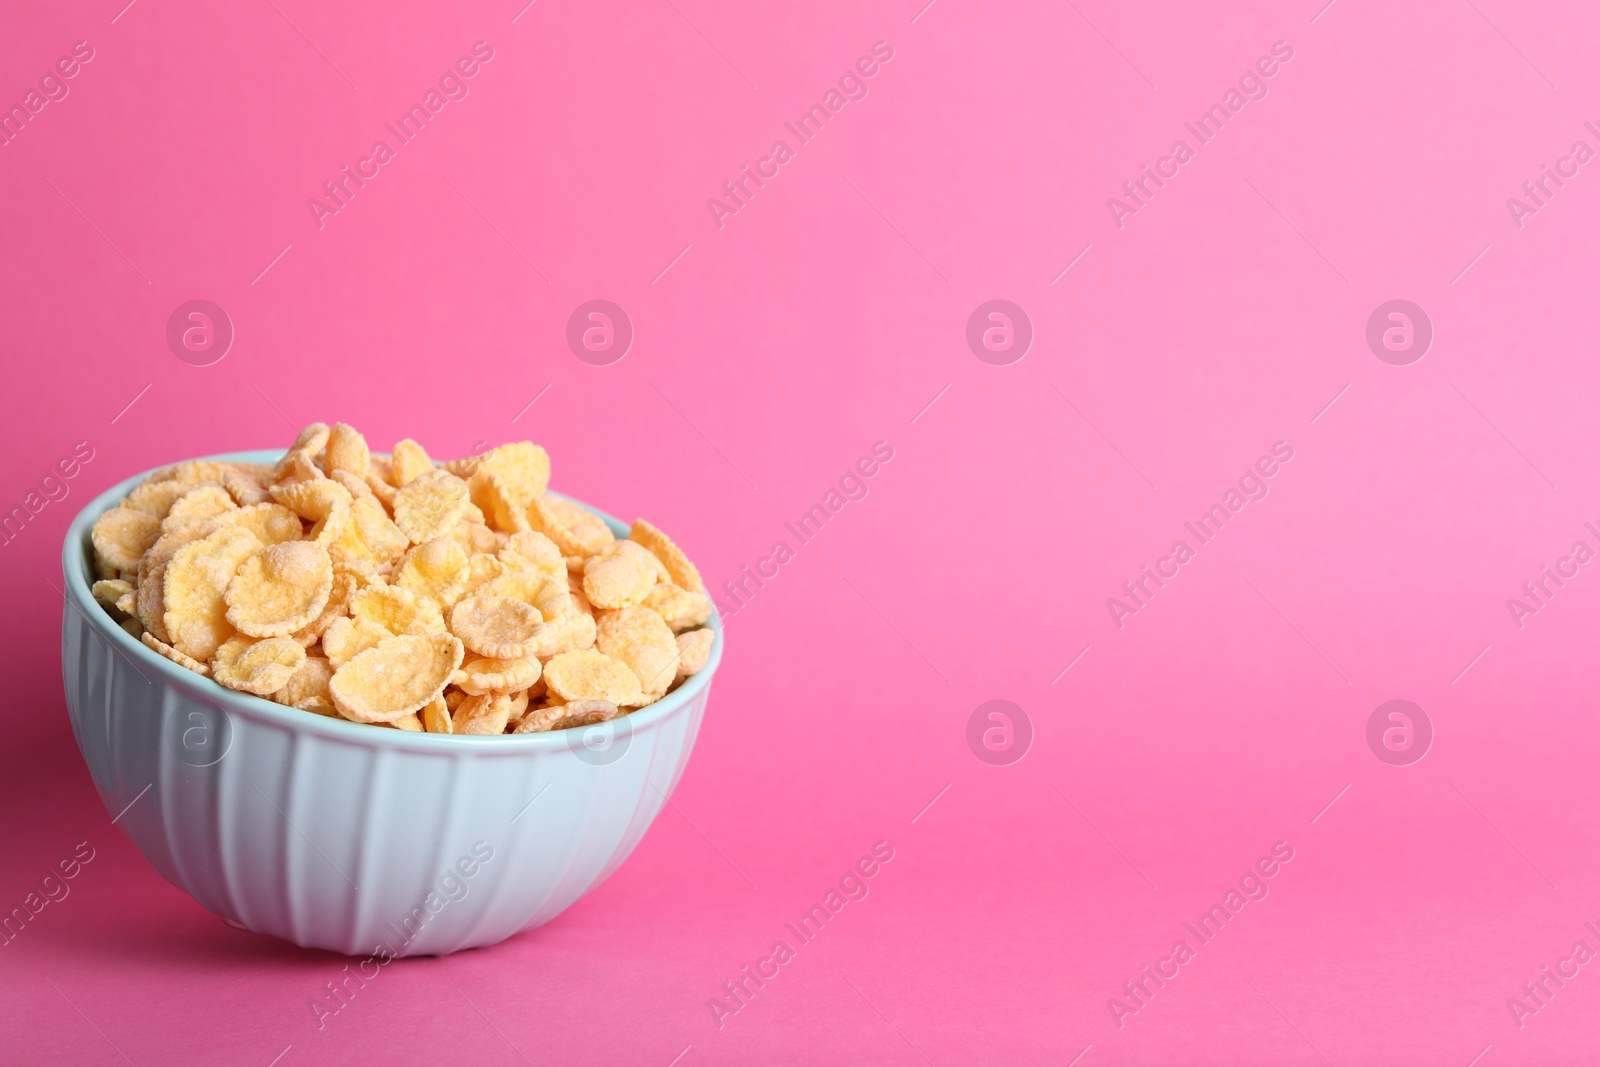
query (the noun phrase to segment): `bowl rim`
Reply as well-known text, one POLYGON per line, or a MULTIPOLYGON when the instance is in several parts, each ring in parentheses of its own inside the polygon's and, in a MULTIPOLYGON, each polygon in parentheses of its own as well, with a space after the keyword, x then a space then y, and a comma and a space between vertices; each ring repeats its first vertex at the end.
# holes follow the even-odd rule
MULTIPOLYGON (((362 742, 404 750, 442 752, 476 748, 481 753, 517 754, 572 747, 569 731, 492 735, 450 735, 389 729, 285 706, 260 696, 229 689, 166 658, 123 630, 93 597, 90 531, 100 515, 116 506, 150 474, 174 464, 163 464, 114 484, 88 502, 69 524, 62 547, 65 606, 76 609, 104 639, 146 673, 153 671, 167 683, 223 707, 225 712, 333 740, 362 742)), ((705 667, 664 698, 612 721, 628 723, 630 736, 652 728, 689 705, 707 688, 722 657, 725 630, 713 599, 712 613, 706 624, 714 633, 713 647, 705 667)), ((195 459, 229 462, 271 463, 284 456, 286 449, 262 449, 213 454, 195 459)), ((600 516, 620 539, 630 528, 609 514, 556 491, 557 496, 570 499, 600 516)))

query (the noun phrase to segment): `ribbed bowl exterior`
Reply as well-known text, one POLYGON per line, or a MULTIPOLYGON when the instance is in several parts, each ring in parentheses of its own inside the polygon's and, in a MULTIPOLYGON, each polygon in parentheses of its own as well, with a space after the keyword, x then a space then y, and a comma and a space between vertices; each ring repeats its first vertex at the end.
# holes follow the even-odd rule
MULTIPOLYGON (((64 555, 63 674, 73 731, 107 811, 156 869, 207 909, 252 931, 348 955, 436 955, 494 943, 551 920, 619 866, 640 840, 684 771, 701 721, 722 642, 719 620, 712 664, 672 695, 607 727, 508 737, 442 737, 360 725, 291 709, 223 688, 168 662, 125 634, 91 598, 92 566, 84 549, 94 520, 140 481, 137 477, 105 493, 79 515, 68 534, 64 555)), ((246 453, 226 458, 267 462, 279 453, 246 453)))

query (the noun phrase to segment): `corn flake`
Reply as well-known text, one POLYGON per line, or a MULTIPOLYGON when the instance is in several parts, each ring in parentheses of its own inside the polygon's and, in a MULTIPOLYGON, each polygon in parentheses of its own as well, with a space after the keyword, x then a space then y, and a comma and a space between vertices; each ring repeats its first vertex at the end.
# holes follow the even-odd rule
POLYGON ((142 555, 158 540, 162 530, 162 518, 144 510, 119 505, 103 513, 93 526, 91 537, 97 558, 117 571, 138 569, 142 555))
POLYGON ((214 522, 190 524, 164 534, 146 551, 140 562, 138 574, 137 612, 145 628, 165 643, 171 640, 164 623, 163 583, 166 567, 177 550, 211 533, 216 526, 214 522))
POLYGON ((653 611, 643 606, 602 613, 596 624, 595 648, 613 658, 627 664, 638 678, 644 694, 663 695, 676 678, 680 659, 679 648, 671 628, 653 611))
POLYGON ((397 488, 379 474, 378 470, 374 469, 367 474, 366 483, 369 489, 385 508, 392 512, 397 492, 397 488))
POLYGON ((544 576, 534 572, 512 570, 504 572, 487 583, 479 591, 479 595, 505 597, 523 602, 539 609, 542 616, 547 618, 557 612, 546 612, 541 603, 551 603, 544 595, 551 582, 544 576))
POLYGON ((545 449, 537 445, 524 441, 498 446, 481 456, 475 473, 490 473, 499 480, 508 497, 508 504, 524 510, 528 502, 544 493, 550 478, 550 459, 545 449))
POLYGON ((442 695, 431 700, 420 712, 419 717, 426 733, 449 734, 453 732, 452 713, 442 695))
POLYGON ((587 560, 583 572, 583 591, 593 605, 602 608, 615 609, 642 604, 657 581, 659 562, 649 551, 633 541, 615 541, 587 560))
POLYGON ((708 662, 714 641, 714 632, 709 629, 699 629, 677 635, 676 640, 679 650, 678 679, 689 677, 703 669, 708 662))
POLYGON ((285 637, 314 622, 327 605, 333 586, 332 562, 326 550, 313 542, 291 541, 271 546, 246 560, 226 589, 227 619, 240 633, 259 638, 285 637))
POLYGON ((223 525, 207 536, 178 548, 166 566, 163 577, 162 600, 164 614, 163 623, 174 647, 197 660, 209 660, 220 644, 234 633, 234 628, 226 619, 227 606, 223 597, 228 585, 245 561, 262 549, 261 543, 249 530, 233 525, 223 525))
POLYGON ((220 484, 224 473, 233 465, 227 462, 212 460, 193 460, 178 464, 162 472, 157 472, 160 477, 152 476, 152 480, 172 480, 187 488, 204 483, 220 484))
POLYGON ((395 493, 393 506, 395 523, 414 544, 428 541, 448 534, 456 525, 468 503, 466 483, 447 472, 435 470, 418 477, 395 493))
POLYGON ((451 532, 451 537, 456 540, 469 555, 480 554, 496 554, 501 550, 502 539, 507 535, 497 533, 484 523, 471 521, 470 517, 464 515, 451 532))
POLYGON ((547 507, 578 547, 578 551, 566 554, 587 556, 597 553, 616 540, 615 536, 604 520, 584 507, 566 499, 552 496, 547 499, 547 507))
POLYGON ((541 533, 554 543, 564 557, 586 555, 583 541, 574 533, 568 529, 551 506, 555 498, 542 495, 533 499, 528 506, 527 518, 532 531, 541 533))
POLYGON ((417 596, 430 599, 443 608, 452 606, 464 593, 470 574, 470 560, 460 544, 450 537, 442 537, 424 543, 411 550, 396 567, 392 579, 393 585, 410 590, 417 596))
POLYGON ((230 468, 223 473, 222 485, 236 505, 243 507, 255 505, 270 501, 270 495, 264 485, 257 479, 239 470, 230 468))
POLYGON ((336 669, 353 659, 358 655, 395 635, 385 627, 369 619, 341 616, 332 621, 322 636, 321 645, 331 665, 336 669))
POLYGON ((465 735, 497 735, 505 732, 513 711, 513 700, 509 693, 486 693, 481 695, 470 696, 457 707, 453 716, 452 733, 465 735))
POLYGON ((561 550, 548 535, 536 532, 517 532, 510 536, 504 548, 499 550, 498 557, 509 570, 528 571, 564 579, 566 566, 561 550))
POLYGON ((275 480, 272 484, 284 486, 308 482, 316 482, 328 480, 316 455, 303 450, 292 453, 293 461, 287 473, 283 478, 275 480))
POLYGON ((326 446, 330 432, 329 428, 325 423, 314 422, 301 429, 290 448, 274 467, 269 477, 269 481, 276 482, 290 476, 294 471, 297 463, 305 459, 313 462, 326 446))
POLYGON ((166 561, 152 562, 147 555, 146 560, 141 563, 139 581, 136 596, 136 614, 145 628, 164 643, 169 636, 164 625, 163 585, 166 561))
POLYGON ((324 468, 331 477, 338 471, 344 471, 359 479, 364 479, 371 469, 371 458, 369 449, 364 437, 354 427, 340 421, 331 428, 324 458, 324 468))
POLYGON ((132 612, 122 606, 126 598, 136 595, 134 586, 125 580, 117 579, 95 581, 90 591, 95 599, 119 620, 132 612))
POLYGON ((305 650, 292 639, 281 637, 257 640, 237 635, 219 646, 211 662, 212 677, 226 687, 266 697, 284 688, 306 657, 305 650))
POLYGON ((569 702, 560 708, 563 714, 550 728, 554 730, 577 728, 593 725, 610 720, 618 716, 621 710, 616 704, 603 700, 588 699, 569 702))
POLYGON ((426 598, 419 598, 409 590, 385 584, 368 586, 351 596, 349 608, 351 617, 367 619, 383 627, 393 634, 427 635, 446 632, 446 624, 438 605, 426 598))
POLYGON ((140 635, 140 640, 148 647, 174 662, 196 673, 203 675, 209 674, 209 668, 206 664, 191 657, 155 637, 147 631, 140 635))
POLYGON ((703 625, 711 616, 712 606, 710 598, 703 593, 690 592, 669 581, 657 583, 646 597, 643 605, 654 611, 675 631, 682 631, 703 625))
POLYGON ((302 521, 292 510, 277 503, 266 502, 250 505, 243 505, 218 517, 220 522, 238 525, 249 529, 264 546, 299 540, 303 533, 302 521))
POLYGON ((664 565, 668 580, 680 588, 692 593, 704 593, 704 584, 698 570, 677 545, 661 530, 641 518, 636 520, 630 530, 629 539, 644 546, 664 565))
POLYGON ((319 475, 316 479, 273 485, 269 491, 274 499, 294 512, 304 520, 319 523, 325 520, 341 506, 348 509, 353 499, 348 489, 338 482, 319 475))
POLYGON ((334 669, 332 664, 326 657, 307 655, 296 667, 283 687, 272 694, 272 699, 281 704, 317 714, 332 716, 337 714, 332 703, 329 686, 334 669))
POLYGON ((345 717, 362 723, 389 722, 417 711, 442 694, 451 677, 462 661, 464 651, 460 641, 448 633, 423 636, 409 634, 392 637, 354 657, 336 670, 330 682, 330 691, 336 710, 345 717))
POLYGON ((486 553, 476 553, 469 557, 468 573, 463 595, 470 595, 504 575, 506 570, 504 564, 493 555, 486 553))
POLYGON ((451 609, 449 628, 473 653, 499 659, 516 659, 533 653, 537 647, 543 617, 537 609, 521 601, 499 596, 474 596, 462 600, 451 609))
POLYGON ((219 485, 207 483, 191 488, 175 501, 162 521, 162 531, 166 532, 189 524, 212 519, 237 508, 233 498, 219 485))
POLYGON ((366 480, 353 474, 349 470, 335 469, 329 475, 330 479, 342 485, 351 495, 353 501, 365 499, 381 506, 381 503, 366 480))
POLYGON ((543 732, 589 726, 615 718, 620 710, 616 704, 602 700, 587 699, 564 704, 549 705, 529 712, 521 719, 513 733, 543 732))
POLYGON ((454 682, 463 692, 474 695, 495 691, 510 692, 528 690, 541 680, 542 668, 540 660, 534 654, 516 659, 505 659, 477 656, 466 656, 454 682))
POLYGON ((402 488, 418 477, 433 469, 433 464, 426 451, 414 440, 407 438, 395 443, 391 456, 391 468, 394 486, 402 488))
POLYGON ((164 518, 176 500, 187 491, 187 487, 175 480, 148 482, 138 487, 123 501, 121 506, 133 508, 153 514, 160 518, 164 518))
POLYGON ((330 593, 326 604, 315 619, 291 635, 301 645, 308 648, 317 643, 338 618, 347 617, 349 601, 360 586, 357 576, 347 571, 340 571, 336 566, 333 571, 330 593))
POLYGON ((592 616, 574 610, 569 614, 558 616, 545 623, 538 636, 538 645, 535 654, 546 660, 563 653, 580 651, 592 648, 596 635, 596 622, 592 616))
POLYGON ((336 559, 355 560, 370 559, 378 564, 388 564, 400 558, 410 544, 409 539, 390 519, 381 504, 374 498, 356 498, 350 508, 350 522, 329 551, 336 559))
POLYGON ((355 590, 358 591, 371 585, 383 584, 385 579, 375 564, 370 560, 343 562, 336 559, 334 563, 334 572, 336 576, 343 574, 349 575, 355 582, 355 590))
POLYGON ((545 665, 544 676, 549 690, 566 700, 597 699, 607 700, 620 706, 635 704, 644 696, 639 679, 628 665, 597 650, 587 649, 580 651, 565 652, 551 658, 545 665))
POLYGON ((358 499, 352 507, 352 519, 362 540, 376 561, 389 562, 399 558, 409 544, 409 539, 389 517, 379 502, 358 499))
POLYGON ((517 723, 512 732, 518 734, 550 731, 555 723, 565 718, 565 705, 554 705, 536 708, 525 713, 517 723))

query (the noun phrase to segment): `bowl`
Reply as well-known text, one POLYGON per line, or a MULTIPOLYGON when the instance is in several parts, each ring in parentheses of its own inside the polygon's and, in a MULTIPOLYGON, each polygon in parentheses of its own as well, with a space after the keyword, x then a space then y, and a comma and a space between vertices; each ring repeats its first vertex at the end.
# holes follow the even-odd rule
MULTIPOLYGON (((144 479, 141 474, 107 490, 76 515, 64 543, 63 676, 73 732, 108 814, 162 876, 231 924, 307 947, 356 956, 438 955, 494 943, 553 919, 617 868, 642 838, 684 771, 703 716, 723 642, 720 619, 713 614, 714 645, 706 667, 660 701, 610 723, 556 732, 488 737, 423 734, 364 725, 290 708, 250 694, 229 690, 160 656, 123 631, 93 598, 92 524, 144 479)), ((206 457, 269 464, 283 454, 277 449, 206 457)), ((620 538, 628 526, 602 516, 620 538)))

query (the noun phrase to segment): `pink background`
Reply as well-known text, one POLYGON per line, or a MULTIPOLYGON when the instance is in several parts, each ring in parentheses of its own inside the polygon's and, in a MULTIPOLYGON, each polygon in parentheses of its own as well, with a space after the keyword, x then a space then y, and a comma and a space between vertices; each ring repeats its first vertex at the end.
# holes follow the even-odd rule
POLYGON ((13 908, 82 840, 97 857, 0 956, 0 1059, 33 1063, 530 1063, 1546 1064, 1594 1061, 1600 964, 1590 964, 1519 1030, 1506 1002, 1600 923, 1594 656, 1600 577, 1590 565, 1519 630, 1505 602, 1600 520, 1592 333, 1600 179, 1588 165, 1519 229, 1505 203, 1599 119, 1594 17, 1573 4, 1438 0, 1415 3, 984 4, 963 0, 764 5, 693 1, 414 4, 101 0, 14 7, 0 41, 0 101, 18 101, 57 58, 87 39, 96 56, 0 155, 7 405, 0 507, 13 507, 81 439, 95 459, 0 552, 7 704, 0 907, 13 908), (619 873, 549 926, 487 950, 393 964, 320 1032, 307 1004, 345 961, 231 930, 159 878, 109 821, 71 740, 58 667, 60 537, 82 503, 130 473, 190 455, 285 444, 301 422, 350 420, 380 448, 411 434, 440 456, 529 436, 551 450, 557 489, 672 531, 716 586, 759 558, 877 440, 895 459, 735 617, 698 750, 669 808, 619 873), (469 88, 320 231, 305 204, 478 39, 495 51, 469 88), (896 857, 817 939, 719 1030, 706 1004, 878 840, 896 857), (1279 439, 1295 459, 1121 630, 1105 603, 1279 439), (738 215, 715 226, 705 201, 881 39, 895 57, 738 215), (1295 54, 1219 136, 1119 230, 1105 203, 1281 39, 1295 54), (1145 1008, 1118 1027, 1108 1003, 1279 840, 1296 858, 1145 1008), (589 367, 564 345, 568 314, 593 297, 624 306, 638 334, 621 363, 589 367), (164 344, 168 314, 193 297, 220 303, 238 333, 224 360, 191 367, 164 344), (991 367, 965 345, 967 316, 992 297, 1019 303, 1037 334, 1021 362, 991 367), (1421 362, 1391 367, 1366 347, 1367 316, 1395 297, 1423 306, 1436 336, 1421 362), (1420 763, 1391 767, 1366 746, 1368 715, 1396 697, 1421 705, 1437 735, 1420 763), (1021 762, 991 767, 968 750, 968 716, 996 697, 1022 706, 1036 736, 1021 762))

